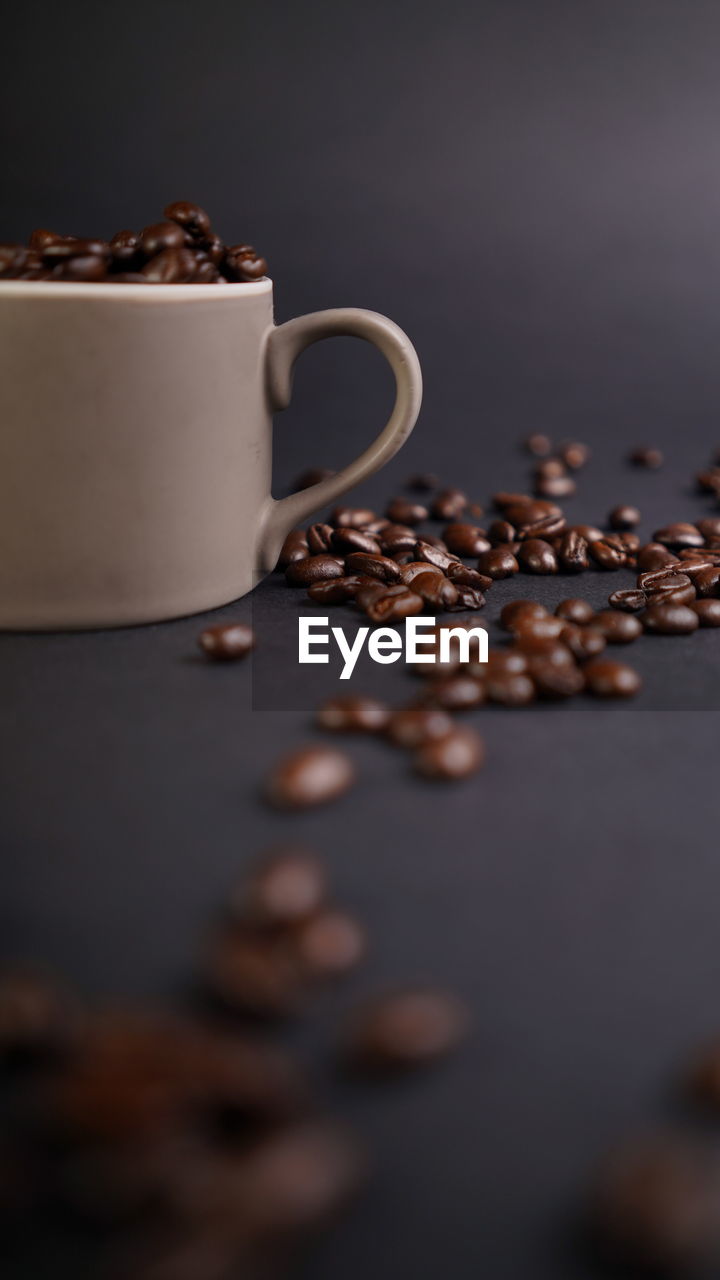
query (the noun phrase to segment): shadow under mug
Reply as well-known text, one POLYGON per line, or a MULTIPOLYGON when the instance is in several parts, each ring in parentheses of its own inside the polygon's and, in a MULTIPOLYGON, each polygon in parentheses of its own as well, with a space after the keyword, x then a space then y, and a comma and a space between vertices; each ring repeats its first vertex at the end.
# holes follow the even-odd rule
POLYGON ((0 282, 0 628, 41 629, 105 627, 164 620, 219 607, 245 594, 273 567, 288 530, 389 461, 413 429, 422 399, 421 373, 415 350, 403 332, 385 316, 359 309, 326 310, 274 326, 270 279, 254 283, 222 286, 0 282), (396 400, 390 419, 378 438, 348 467, 308 489, 277 501, 271 497, 272 412, 289 404, 295 359, 310 343, 334 335, 352 335, 370 341, 384 353, 396 377, 396 400))

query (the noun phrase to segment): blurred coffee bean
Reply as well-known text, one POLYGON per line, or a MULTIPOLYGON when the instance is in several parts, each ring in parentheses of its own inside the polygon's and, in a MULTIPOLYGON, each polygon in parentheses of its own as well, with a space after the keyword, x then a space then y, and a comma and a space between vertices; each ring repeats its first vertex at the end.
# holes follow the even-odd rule
POLYGON ((241 623, 219 624, 206 629, 198 637, 198 644, 206 656, 216 661, 233 661, 244 657, 255 647, 256 637, 252 627, 241 623))
POLYGON ((716 517, 706 517, 701 519, 696 522, 696 526, 706 540, 716 537, 720 537, 720 516, 716 517))
POLYGON ((566 621, 573 622, 581 626, 588 624, 594 615, 594 611, 592 607, 586 600, 572 598, 561 601, 556 607, 555 616, 566 621))
POLYGON ((625 644, 630 643, 637 639, 643 632, 643 624, 633 613, 625 612, 610 609, 598 612, 592 620, 592 625, 601 631, 609 644, 625 644))
POLYGON ((648 469, 658 469, 663 465, 664 457, 661 451, 655 448, 645 446, 634 448, 629 455, 629 460, 632 465, 648 469))
POLYGON ((407 1071, 424 1066, 444 1057, 456 1049, 465 1037, 470 1021, 468 1010, 460 1000, 450 993, 430 988, 409 989, 381 996, 356 1012, 346 1037, 346 1054, 354 1067, 373 1072, 407 1071))
POLYGON ((599 655, 606 648, 607 639, 600 629, 592 625, 579 625, 569 622, 565 622, 560 638, 577 662, 584 662, 599 655))
POLYGON ((63 988, 48 978, 28 972, 10 970, 0 974, 0 1066, 8 1062, 31 1062, 57 1053, 68 1047, 80 1029, 79 1006, 63 988))
POLYGON ((558 562, 554 551, 550 544, 541 539, 532 538, 522 543, 518 552, 517 561, 522 571, 538 574, 555 574, 558 570, 558 562))
POLYGON ((441 491, 432 502, 431 511, 433 518, 445 521, 456 521, 461 517, 468 505, 468 499, 465 493, 458 489, 451 488, 441 491))
POLYGON ((60 262, 64 263, 75 257, 97 257, 106 261, 110 258, 110 248, 107 242, 95 239, 72 237, 66 237, 54 240, 45 246, 42 252, 43 259, 52 266, 60 262))
POLYGON ((712 628, 720 626, 720 598, 703 598, 694 602, 688 606, 697 614, 700 627, 705 628, 712 628))
POLYGON ((396 497, 387 505, 386 516, 391 522, 404 525, 412 526, 420 523, 428 518, 429 513, 426 507, 418 503, 413 503, 401 497, 396 497))
POLYGON ((109 243, 113 261, 123 265, 123 270, 130 270, 134 264, 139 264, 141 257, 138 247, 138 237, 136 233, 130 230, 121 230, 113 236, 109 243))
POLYGON ((319 745, 313 745, 302 748, 285 757, 272 769, 266 785, 266 795, 270 804, 277 808, 288 809, 303 809, 326 803, 337 798, 350 788, 355 779, 355 769, 349 758, 339 750, 319 745))
POLYGON ((511 622, 509 628, 514 633, 516 645, 527 645, 529 640, 539 640, 544 641, 556 639, 562 634, 566 621, 546 612, 541 614, 522 610, 511 622))
POLYGON ((244 245, 233 245, 226 249, 223 262, 223 271, 228 280, 239 283, 256 281, 263 278, 267 272, 267 263, 265 259, 257 255, 251 247, 244 245))
POLYGON ((193 278, 196 265, 195 260, 191 252, 185 249, 168 248, 163 250, 152 257, 142 269, 141 274, 151 283, 177 283, 188 282, 193 278))
POLYGON ((500 616, 500 624, 504 629, 512 631, 517 623, 528 618, 543 617, 547 616, 547 610, 542 604, 529 600, 521 599, 510 602, 503 606, 500 616))
POLYGON ((720 596, 720 567, 712 567, 702 570, 693 576, 692 581, 698 596, 705 597, 720 596))
POLYGON ((344 732, 378 732, 385 729, 390 719, 390 711, 384 703, 372 697, 357 695, 348 695, 329 699, 321 705, 316 714, 316 723, 318 727, 333 731, 344 732))
POLYGON ((410 489, 422 492, 432 491, 438 487, 439 483, 438 477, 432 473, 417 473, 408 479, 406 487, 410 489))
POLYGON ((480 573, 494 580, 498 580, 512 576, 519 571, 519 563, 515 556, 499 547, 484 552, 478 557, 477 568, 480 573))
POLYGON ((540 433, 533 433, 524 440, 524 449, 535 457, 542 457, 548 455, 551 451, 552 447, 552 443, 549 437, 540 433))
POLYGON ((659 543, 651 542, 640 548, 637 558, 637 567, 643 571, 653 571, 677 563, 678 557, 659 543))
POLYGON ((337 528, 348 527, 360 529, 375 521, 375 512, 367 508, 356 508, 344 506, 336 506, 329 515, 329 523, 337 528))
POLYGON ((535 700, 535 687, 529 676, 521 672, 494 670, 488 672, 485 684, 488 701, 508 707, 520 707, 526 705, 535 700))
POLYGON ((563 700, 577 695, 584 688, 585 678, 580 668, 574 664, 560 665, 539 658, 531 663, 531 676, 538 697, 545 700, 563 700))
POLYGON ((343 560, 333 555, 325 554, 310 555, 303 559, 291 561, 285 569, 285 578, 289 585, 294 587, 309 586, 315 582, 345 576, 345 568, 343 560))
POLYGON ((720 495, 720 466, 716 466, 700 472, 696 475, 696 481, 698 490, 703 493, 710 493, 720 495))
POLYGON ((327 896, 327 877, 323 866, 315 855, 294 845, 273 849, 254 863, 248 875, 232 896, 229 904, 231 915, 239 921, 245 920, 265 926, 280 926, 289 925, 315 913, 324 903, 327 896))
POLYGON ((702 546, 704 541, 703 535, 695 525, 685 522, 676 522, 655 531, 652 537, 654 541, 672 550, 702 546))
POLYGON ((621 531, 634 529, 641 521, 641 513, 636 507, 626 504, 622 504, 614 507, 610 512, 608 518, 608 524, 611 529, 621 531))
POLYGON ((447 735, 453 729, 453 722, 446 712, 440 709, 420 707, 408 707, 397 710, 391 715, 386 731, 388 739, 395 745, 407 749, 414 749, 430 741, 447 735))
POLYGON ((492 545, 503 544, 515 541, 516 537, 516 532, 515 527, 505 520, 493 520, 490 525, 487 532, 488 538, 492 545))
POLYGON ((570 497, 576 492, 576 481, 568 474, 553 476, 536 476, 535 480, 534 491, 538 494, 545 497, 570 497))
POLYGON ((138 246, 145 258, 151 258, 165 250, 185 249, 185 235, 183 230, 176 222, 169 220, 154 224, 143 229, 138 238, 138 246))
POLYGON ((623 698, 635 696, 641 689, 642 681, 635 669, 618 661, 602 657, 590 660, 583 668, 586 680, 586 686, 589 692, 600 698, 623 698))
POLYGON ((207 945, 201 964, 201 976, 203 987, 211 997, 229 1009, 254 1016, 272 1018, 283 1017, 293 1012, 301 995, 302 977, 285 938, 271 932, 237 928, 230 928, 218 933, 207 945))
POLYGON ((358 574, 351 574, 339 578, 316 582, 307 587, 307 595, 315 603, 322 605, 334 605, 347 603, 355 599, 360 590, 369 585, 375 585, 378 581, 368 575, 358 574))
POLYGON ((644 591, 637 589, 627 589, 613 592, 608 598, 608 602, 612 608, 624 611, 630 613, 634 613, 638 612, 644 608, 647 602, 644 591))
MULTIPOLYGON (((432 681, 422 697, 423 704, 439 708, 451 712, 455 712, 473 708, 483 704, 486 699, 486 691, 483 681, 469 675, 457 674, 432 681)), ((720 614, 720 601, 718 611, 720 614)))
POLYGON ((324 908, 301 922, 293 929, 291 940, 292 950, 304 978, 310 980, 323 980, 341 976, 355 968, 364 957, 367 947, 366 933, 358 921, 348 914, 334 909, 324 908))
POLYGON ((588 446, 577 442, 570 442, 562 445, 559 450, 559 456, 565 465, 572 470, 578 470, 585 466, 589 459, 590 453, 588 446))
POLYGON ((697 629, 699 624, 699 617, 688 605, 671 602, 661 602, 650 605, 645 612, 642 620, 646 633, 658 635, 683 635, 691 633, 697 629))

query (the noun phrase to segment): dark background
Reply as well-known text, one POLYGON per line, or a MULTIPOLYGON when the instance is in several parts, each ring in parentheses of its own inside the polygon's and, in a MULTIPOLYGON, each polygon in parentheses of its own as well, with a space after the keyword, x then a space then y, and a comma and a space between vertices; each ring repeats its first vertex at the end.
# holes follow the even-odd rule
MULTIPOLYGON (((439 1075, 385 1096, 328 1083, 339 1110, 353 1120, 375 1150, 378 1174, 366 1201, 307 1268, 312 1280, 473 1278, 520 1280, 596 1275, 565 1227, 597 1154, 625 1132, 676 1119, 671 1082, 689 1046, 720 1029, 718 906, 718 684, 717 632, 675 642, 646 640, 632 651, 647 688, 637 707, 481 712, 474 718, 488 742, 488 765, 477 781, 445 791, 413 783, 402 759, 367 742, 349 745, 362 775, 356 792, 328 811, 284 820, 262 807, 257 789, 279 749, 313 736, 299 703, 293 650, 298 598, 271 581, 226 616, 251 617, 274 654, 286 710, 252 712, 249 669, 211 670, 192 657, 200 621, 86 636, 0 638, 0 732, 4 877, 0 929, 3 951, 56 966, 88 993, 166 993, 183 983, 199 929, 245 862, 269 841, 299 836, 328 858, 340 898, 367 919, 374 945, 365 972, 327 1003, 304 1043, 317 1062, 349 997, 395 979, 433 978, 465 993, 476 1016, 472 1045, 439 1075)), ((157 4, 121 6, 25 4, 2 18, 2 239, 23 238, 36 225, 101 234, 155 220, 168 199, 195 198, 209 208, 225 238, 254 241, 269 258, 279 320, 323 306, 359 305, 389 313, 417 342, 427 385, 422 419, 403 455, 357 495, 381 504, 405 474, 428 467, 485 501, 493 489, 525 487, 529 468, 516 442, 531 429, 588 441, 594 453, 568 514, 597 522, 618 499, 639 502, 644 528, 709 512, 689 481, 719 442, 720 15, 715 3, 373 3, 157 4), (623 466, 628 447, 646 441, 666 449, 667 468, 651 476, 623 466)), ((346 341, 313 349, 301 361, 294 405, 277 424, 277 492, 304 464, 339 464, 355 454, 387 413, 389 380, 374 352, 346 341)), ((352 687, 378 687, 400 702, 412 687, 400 673, 365 669, 352 687)), ((579 588, 523 580, 522 593, 554 601, 579 588)), ((599 575, 582 580, 582 593, 600 603, 611 586, 599 575)), ((488 617, 518 590, 504 584, 494 591, 488 617)))

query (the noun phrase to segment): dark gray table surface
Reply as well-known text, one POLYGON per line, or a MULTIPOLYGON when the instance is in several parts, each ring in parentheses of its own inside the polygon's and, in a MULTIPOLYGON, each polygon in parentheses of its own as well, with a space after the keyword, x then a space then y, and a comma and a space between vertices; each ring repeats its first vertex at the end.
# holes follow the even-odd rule
MULTIPOLYGON (((308 1263, 312 1280, 390 1278, 585 1277, 591 1268, 571 1249, 565 1225, 595 1157, 620 1135, 673 1119, 671 1081, 689 1046, 719 1030, 718 707, 720 703, 720 631, 677 640, 645 638, 630 651, 647 684, 635 705, 575 704, 518 711, 483 709, 469 717, 487 739, 488 765, 473 781, 444 788, 412 778, 404 757, 374 742, 349 741, 360 779, 352 793, 330 807, 294 817, 273 813, 258 798, 263 778, 280 751, 319 737, 310 724, 312 703, 339 687, 331 670, 296 666, 296 620, 305 600, 276 577, 266 580, 251 597, 211 618, 253 618, 261 652, 273 655, 278 710, 252 709, 252 665, 211 667, 195 653, 203 618, 104 633, 0 636, 3 885, 0 933, 3 953, 56 967, 91 996, 163 996, 183 988, 198 938, 225 891, 257 851, 279 840, 300 839, 326 858, 338 898, 368 922, 371 951, 363 971, 323 1000, 299 1037, 337 1111, 356 1125, 375 1154, 376 1175, 367 1197, 308 1263), (339 1017, 353 999, 391 982, 428 979, 464 994, 475 1016, 471 1041, 452 1063, 427 1078, 385 1092, 341 1084, 328 1064, 339 1017)), ((658 474, 635 472, 621 462, 630 434, 589 429, 594 455, 567 510, 574 519, 598 520, 617 499, 636 501, 645 512, 644 532, 670 518, 688 518, 713 509, 692 493, 689 478, 715 442, 705 426, 684 433, 659 420, 654 433, 668 448, 668 466, 658 474)), ((483 501, 497 487, 523 487, 529 466, 515 444, 526 418, 475 446, 449 437, 441 469, 483 501)), ((503 602, 522 594, 552 602, 579 593, 600 604, 624 576, 593 573, 578 579, 523 579, 493 587, 486 612, 490 630, 503 602)), ((356 496, 381 504, 408 472, 439 461, 427 424, 402 457, 356 496)), ((415 692, 411 675, 364 663, 349 687, 378 690, 398 704, 415 692)), ((281 480, 306 460, 311 426, 278 434, 281 480)), ((339 610, 333 621, 353 622, 350 610, 339 610)))

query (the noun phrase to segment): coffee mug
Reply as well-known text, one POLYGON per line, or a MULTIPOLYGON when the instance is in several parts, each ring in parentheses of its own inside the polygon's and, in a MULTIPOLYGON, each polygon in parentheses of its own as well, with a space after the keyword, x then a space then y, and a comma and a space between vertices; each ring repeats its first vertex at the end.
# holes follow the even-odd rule
POLYGON ((273 567, 288 530, 385 464, 413 429, 421 403, 421 374, 415 350, 400 328, 379 314, 353 308, 321 311, 274 326, 270 279, 252 283, 219 285, 168 285, 0 282, 0 626, 9 630, 107 627, 163 620, 216 608, 244 595, 273 567), (396 400, 388 425, 360 457, 335 475, 279 501, 271 496, 272 412, 289 404, 295 360, 308 344, 333 335, 354 335, 377 345, 391 365, 396 379, 396 400))

